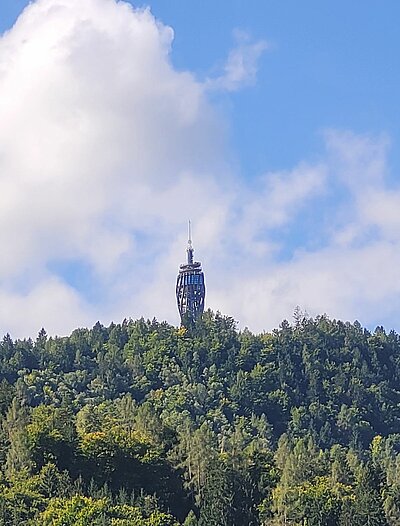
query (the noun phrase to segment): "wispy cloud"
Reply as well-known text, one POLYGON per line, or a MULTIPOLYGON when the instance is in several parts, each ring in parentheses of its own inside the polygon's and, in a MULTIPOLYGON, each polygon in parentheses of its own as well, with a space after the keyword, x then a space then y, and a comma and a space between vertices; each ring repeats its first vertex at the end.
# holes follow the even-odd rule
MULTIPOLYGON (((400 216, 400 188, 392 188, 388 183, 388 143, 386 138, 360 135, 347 131, 331 131, 326 134, 326 151, 321 164, 324 177, 317 179, 323 182, 324 191, 309 195, 306 184, 299 201, 306 205, 301 212, 311 218, 311 223, 303 221, 301 217, 292 215, 295 220, 289 227, 296 229, 298 223, 311 229, 311 235, 319 235, 325 241, 317 248, 303 247, 293 253, 292 257, 283 262, 273 258, 264 265, 253 264, 237 279, 235 270, 225 278, 234 285, 225 290, 220 286, 214 301, 228 311, 233 313, 239 304, 241 323, 258 329, 275 326, 285 317, 290 317, 297 304, 312 315, 326 312, 332 316, 350 320, 359 319, 364 323, 370 325, 382 323, 398 329, 397 314, 400 307, 400 283, 397 270, 400 263, 400 238, 399 234, 400 216), (330 191, 335 193, 341 184, 340 194, 346 194, 344 205, 336 195, 337 207, 319 206, 331 198, 330 191)), ((264 198, 265 208, 250 212, 256 225, 258 216, 261 224, 269 206, 274 202, 264 198)), ((309 172, 309 181, 313 181, 312 172, 317 169, 310 166, 304 170, 309 172)), ((283 234, 283 230, 277 225, 274 235, 283 234)), ((286 203, 282 202, 281 211, 285 218, 286 203)), ((294 185, 293 195, 298 195, 294 185)))
POLYGON ((250 35, 245 32, 236 30, 234 34, 236 42, 235 47, 231 50, 225 63, 222 69, 222 73, 214 78, 208 78, 205 85, 208 90, 236 91, 246 86, 254 85, 257 79, 258 65, 261 55, 269 47, 265 40, 252 41, 250 35))

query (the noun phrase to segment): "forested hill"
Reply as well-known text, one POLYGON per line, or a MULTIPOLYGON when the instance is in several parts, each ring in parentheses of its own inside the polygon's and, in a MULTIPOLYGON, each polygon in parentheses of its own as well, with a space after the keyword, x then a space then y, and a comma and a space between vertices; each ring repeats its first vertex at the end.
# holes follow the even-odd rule
POLYGON ((238 333, 234 319, 209 312, 190 330, 143 319, 105 327, 98 323, 91 329, 77 329, 68 337, 49 339, 43 329, 35 340, 14 341, 6 335, 0 345, 0 407, 2 415, 0 438, 1 473, 0 486, 0 525, 98 526, 203 525, 213 526, 280 525, 400 525, 400 335, 378 328, 373 334, 356 324, 333 321, 324 316, 313 319, 298 316, 292 325, 285 321, 274 332, 256 335, 246 330, 238 333))

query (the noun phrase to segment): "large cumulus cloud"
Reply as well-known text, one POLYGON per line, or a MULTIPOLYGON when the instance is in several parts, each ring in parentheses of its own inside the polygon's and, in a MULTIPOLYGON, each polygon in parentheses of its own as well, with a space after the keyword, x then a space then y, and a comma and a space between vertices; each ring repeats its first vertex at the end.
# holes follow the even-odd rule
POLYGON ((42 323, 50 326, 49 331, 66 331, 75 324, 88 322, 108 311, 104 303, 118 290, 119 270, 132 282, 132 268, 139 279, 148 267, 142 237, 151 237, 147 256, 156 256, 164 240, 170 241, 171 228, 190 214, 202 214, 206 196, 202 189, 215 185, 210 176, 210 168, 224 174, 222 129, 205 98, 202 87, 190 73, 174 71, 169 58, 173 33, 172 29, 155 20, 149 10, 134 10, 129 4, 110 0, 39 0, 28 7, 11 30, 0 39, 0 243, 5 249, 0 260, 0 288, 7 291, 7 322, 2 322, 6 331, 24 327, 28 333, 42 323), (88 303, 82 290, 74 291, 65 275, 65 261, 86 267, 87 279, 95 280, 103 302, 93 306, 88 303), (64 269, 60 276, 54 276, 56 268, 64 269), (193 204, 190 195, 196 196, 193 204))

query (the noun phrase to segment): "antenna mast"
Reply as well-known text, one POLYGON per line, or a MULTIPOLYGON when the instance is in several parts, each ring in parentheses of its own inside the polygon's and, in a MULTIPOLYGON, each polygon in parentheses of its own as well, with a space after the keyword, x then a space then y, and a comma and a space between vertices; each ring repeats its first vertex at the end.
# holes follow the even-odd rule
POLYGON ((188 223, 188 242, 191 246, 192 241, 191 238, 191 221, 189 218, 188 223))
POLYGON ((187 257, 187 261, 188 265, 192 265, 193 263, 193 256, 194 250, 192 245, 191 232, 191 220, 189 220, 188 223, 188 238, 187 257))

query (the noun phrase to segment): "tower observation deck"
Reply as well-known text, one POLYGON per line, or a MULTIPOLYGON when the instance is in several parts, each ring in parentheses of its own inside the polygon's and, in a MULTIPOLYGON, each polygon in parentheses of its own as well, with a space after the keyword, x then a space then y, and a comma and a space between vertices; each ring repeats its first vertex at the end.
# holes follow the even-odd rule
POLYGON ((189 220, 189 230, 187 251, 187 263, 180 265, 179 273, 177 278, 176 291, 177 303, 182 325, 185 325, 185 322, 195 321, 200 318, 204 310, 205 290, 205 286, 204 275, 201 267, 201 263, 193 260, 194 251, 191 238, 191 224, 189 220))

